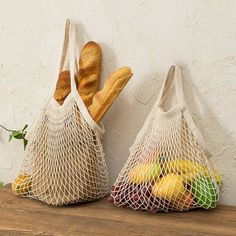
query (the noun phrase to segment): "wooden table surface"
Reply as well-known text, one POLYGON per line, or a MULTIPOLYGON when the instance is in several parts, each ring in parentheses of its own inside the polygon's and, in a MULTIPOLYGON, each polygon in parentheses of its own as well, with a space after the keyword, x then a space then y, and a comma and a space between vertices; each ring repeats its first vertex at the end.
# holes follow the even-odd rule
POLYGON ((96 202, 63 207, 56 207, 50 206, 38 201, 24 198, 17 196, 12 193, 9 185, 0 190, 0 235, 15 235, 19 236, 24 235, 76 235, 81 236, 85 235, 120 236, 130 236, 137 235, 141 236, 176 235, 218 235, 222 236, 227 235, 236 235, 236 207, 224 206, 219 206, 213 210, 196 210, 189 212, 182 213, 177 212, 171 213, 161 213, 155 214, 147 212, 136 211, 129 209, 116 207, 109 203, 105 199, 96 202))

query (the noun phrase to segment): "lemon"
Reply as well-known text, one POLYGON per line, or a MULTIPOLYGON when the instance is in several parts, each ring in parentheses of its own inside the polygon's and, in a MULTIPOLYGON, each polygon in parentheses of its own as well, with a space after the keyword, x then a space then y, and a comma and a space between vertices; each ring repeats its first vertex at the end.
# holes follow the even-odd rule
POLYGON ((28 193, 30 191, 31 187, 31 177, 29 175, 25 174, 21 175, 17 176, 17 177, 12 184, 12 188, 13 192, 19 195, 23 195, 28 193))
MULTIPOLYGON (((182 178, 184 182, 187 182, 191 184, 192 180, 193 181, 200 175, 211 178, 210 177, 210 171, 207 167, 207 166, 199 164, 199 163, 190 160, 180 159, 175 159, 177 160, 173 160, 165 162, 162 169, 168 174, 169 173, 175 173, 179 174, 182 178)), ((221 184, 222 180, 220 173, 216 171, 213 171, 212 175, 215 180, 218 184, 219 185, 221 184)))
POLYGON ((161 169, 159 164, 138 164, 132 169, 130 171, 128 175, 129 182, 136 184, 140 184, 145 182, 154 180, 159 177, 161 173, 161 169))
POLYGON ((156 182, 153 187, 152 190, 153 195, 156 197, 164 198, 170 201, 173 201, 182 199, 185 192, 185 190, 182 179, 179 175, 173 174, 168 174, 161 178, 160 181, 156 182))

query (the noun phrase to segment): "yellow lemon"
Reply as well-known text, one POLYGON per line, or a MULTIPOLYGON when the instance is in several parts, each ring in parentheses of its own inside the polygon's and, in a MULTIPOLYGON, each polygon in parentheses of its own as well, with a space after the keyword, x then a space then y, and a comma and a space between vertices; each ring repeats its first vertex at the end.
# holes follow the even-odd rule
POLYGON ((12 184, 12 188, 13 192, 19 195, 23 195, 28 193, 30 191, 31 187, 31 177, 29 175, 25 174, 21 175, 17 176, 17 177, 12 184))
POLYGON ((185 173, 194 172, 194 173, 198 172, 202 172, 206 171, 206 166, 204 166, 193 161, 184 159, 175 159, 177 160, 166 161, 164 164, 163 169, 164 169, 169 173, 185 173))
POLYGON ((179 175, 173 174, 168 174, 160 179, 160 181, 156 182, 153 187, 152 190, 153 195, 156 197, 164 198, 170 201, 174 201, 177 200, 182 199, 185 192, 185 189, 183 184, 182 179, 179 175))
POLYGON ((147 181, 150 181, 154 180, 159 177, 161 173, 161 169, 159 164, 139 164, 129 171, 128 178, 130 182, 136 184, 140 184, 147 181))
POLYGON ((187 173, 183 172, 178 174, 182 177, 182 179, 183 181, 188 183, 190 184, 195 181, 196 178, 200 175, 210 178, 212 178, 216 181, 219 186, 220 186, 222 182, 222 178, 221 174, 217 171, 213 171, 212 175, 210 175, 207 169, 205 171, 201 171, 199 172, 198 170, 187 173))
POLYGON ((214 171, 214 176, 216 181, 219 186, 222 184, 222 176, 218 171, 214 171))
MULTIPOLYGON (((190 183, 193 181, 200 175, 208 177, 210 177, 210 173, 208 168, 207 167, 196 162, 189 160, 181 159, 177 159, 175 160, 167 161, 163 164, 163 168, 162 169, 164 173, 164 174, 173 173, 179 174, 182 178, 184 182, 186 182, 190 183)), ((213 172, 213 177, 220 186, 221 183, 221 175, 216 171, 213 172)))

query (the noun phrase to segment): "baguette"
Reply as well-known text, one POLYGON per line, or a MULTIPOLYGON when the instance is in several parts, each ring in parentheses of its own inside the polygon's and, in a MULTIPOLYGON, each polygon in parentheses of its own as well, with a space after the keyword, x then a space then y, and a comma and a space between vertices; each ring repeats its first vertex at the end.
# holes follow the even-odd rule
POLYGON ((87 108, 92 104, 93 96, 97 93, 99 86, 101 67, 101 61, 102 55, 100 46, 95 42, 91 41, 90 40, 83 48, 80 57, 79 64, 79 68, 78 77, 77 75, 78 82, 77 89, 85 104, 87 108))
POLYGON ((60 72, 56 87, 56 89, 54 93, 54 97, 57 102, 61 105, 62 105, 66 97, 67 97, 71 90, 70 81, 70 72, 67 70, 60 72))
POLYGON ((91 116, 94 120, 98 124, 114 101, 118 96, 129 80, 132 76, 133 75, 131 69, 128 67, 122 67, 116 71, 112 74, 110 76, 106 81, 102 90, 96 93, 93 99, 92 104, 88 109, 91 116))

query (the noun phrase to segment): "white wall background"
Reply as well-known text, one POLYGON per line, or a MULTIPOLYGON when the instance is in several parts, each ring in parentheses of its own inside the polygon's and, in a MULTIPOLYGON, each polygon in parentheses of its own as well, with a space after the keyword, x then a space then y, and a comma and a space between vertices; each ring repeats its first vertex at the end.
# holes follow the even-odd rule
MULTIPOLYGON (((48 94, 54 80, 53 76, 57 65, 64 23, 65 19, 69 17, 75 20, 79 27, 81 44, 90 40, 95 40, 101 44, 103 52, 103 72, 102 83, 110 72, 123 65, 129 65, 133 70, 134 76, 104 119, 106 134, 103 140, 111 183, 114 181, 128 156, 128 150, 157 97, 160 86, 168 67, 173 63, 178 63, 183 67, 184 85, 188 102, 192 111, 203 129, 204 134, 216 156, 213 161, 223 174, 223 185, 221 199, 221 203, 236 205, 236 82, 236 0, 135 0, 131 1, 123 0, 118 1, 114 0, 18 0, 0 0, 0 123, 12 129, 22 128, 25 123, 31 124, 33 118, 48 94)), ((6 133, 2 131, 0 135, 0 179, 6 183, 12 181, 17 172, 24 155, 22 143, 15 141, 8 143, 6 133)))

